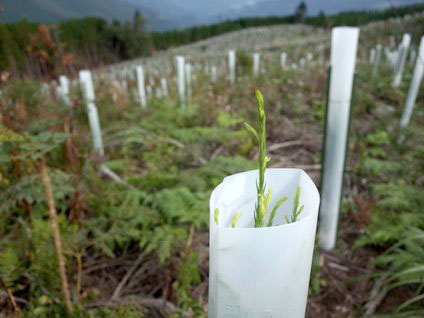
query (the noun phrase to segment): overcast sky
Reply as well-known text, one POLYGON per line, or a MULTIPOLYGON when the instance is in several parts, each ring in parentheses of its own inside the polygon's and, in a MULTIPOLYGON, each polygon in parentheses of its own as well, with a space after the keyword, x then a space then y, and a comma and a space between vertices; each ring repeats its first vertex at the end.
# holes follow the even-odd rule
MULTIPOLYGON (((258 16, 284 16, 293 14, 301 0, 122 0, 127 2, 136 3, 149 7, 165 17, 172 17, 179 20, 184 26, 206 24, 229 19, 233 19, 241 17, 258 16)), ((416 3, 424 3, 424 0, 305 0, 308 8, 308 15, 316 15, 322 11, 326 14, 334 14, 342 11, 372 9, 384 9, 393 6, 406 5, 416 3)))
MULTIPOLYGON (((238 10, 244 7, 254 6, 258 4, 269 2, 279 2, 285 8, 293 10, 300 2, 300 0, 165 0, 171 2, 189 11, 196 12, 203 11, 203 13, 208 12, 211 14, 219 13, 226 9, 231 9, 238 10)), ((423 3, 424 0, 305 0, 306 3, 309 8, 311 14, 315 14, 321 10, 328 13, 352 9, 367 9, 386 8, 392 6, 416 3, 423 3)), ((150 0, 153 1, 161 2, 161 0, 150 0)), ((291 14, 288 10, 285 14, 291 14)))

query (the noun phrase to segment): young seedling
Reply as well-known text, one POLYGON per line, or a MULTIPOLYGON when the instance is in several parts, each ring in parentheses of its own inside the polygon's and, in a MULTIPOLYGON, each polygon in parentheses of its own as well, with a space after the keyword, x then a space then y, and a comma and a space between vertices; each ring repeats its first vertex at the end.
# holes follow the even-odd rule
MULTIPOLYGON (((250 133, 256 138, 259 148, 259 156, 258 160, 259 170, 259 181, 256 186, 257 188, 257 202, 255 206, 254 218, 255 222, 255 227, 264 227, 266 223, 266 214, 267 208, 272 198, 272 190, 269 188, 265 195, 266 188, 265 179, 265 173, 267 165, 270 159, 267 155, 266 146, 266 116, 263 97, 260 91, 258 89, 256 93, 259 117, 259 129, 258 131, 246 122, 245 126, 250 133)), ((272 227, 277 210, 288 197, 282 197, 276 204, 272 210, 270 218, 267 225, 272 227)))
MULTIPOLYGON (((254 137, 257 140, 259 148, 259 156, 258 160, 259 170, 259 179, 256 184, 257 192, 257 201, 255 205, 254 216, 255 227, 258 228, 267 226, 272 228, 278 208, 287 200, 286 196, 281 198, 274 206, 272 209, 268 222, 266 220, 267 209, 272 199, 272 188, 266 191, 265 176, 267 165, 270 159, 267 155, 266 146, 266 116, 263 97, 261 93, 257 89, 256 93, 259 117, 259 126, 258 131, 246 122, 245 125, 246 128, 254 137)), ((304 208, 304 206, 299 207, 301 188, 297 187, 294 200, 291 220, 286 216, 285 218, 287 223, 296 222, 304 208)), ((231 227, 235 228, 242 213, 238 212, 233 218, 231 227)), ((219 210, 215 208, 214 215, 214 222, 218 225, 219 210)))

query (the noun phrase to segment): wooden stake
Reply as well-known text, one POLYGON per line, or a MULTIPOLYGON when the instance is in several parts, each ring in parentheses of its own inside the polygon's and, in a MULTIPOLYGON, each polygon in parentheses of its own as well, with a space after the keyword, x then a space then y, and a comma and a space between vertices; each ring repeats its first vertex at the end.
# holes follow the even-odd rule
POLYGON ((61 237, 60 232, 54 200, 52 187, 50 177, 48 173, 48 169, 44 159, 42 158, 40 166, 40 171, 42 182, 44 186, 47 199, 49 216, 53 235, 56 253, 62 285, 62 290, 67 310, 71 314, 73 310, 73 307, 71 301, 69 286, 66 273, 66 269, 65 260, 63 254, 61 237))

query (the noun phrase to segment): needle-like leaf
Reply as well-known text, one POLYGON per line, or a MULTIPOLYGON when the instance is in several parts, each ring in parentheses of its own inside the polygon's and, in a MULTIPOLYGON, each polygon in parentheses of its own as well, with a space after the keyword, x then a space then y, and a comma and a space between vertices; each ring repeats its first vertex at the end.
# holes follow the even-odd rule
POLYGON ((269 227, 273 226, 274 219, 277 211, 278 209, 281 205, 283 203, 287 200, 287 197, 283 197, 275 204, 271 212, 270 218, 268 224, 269 227))

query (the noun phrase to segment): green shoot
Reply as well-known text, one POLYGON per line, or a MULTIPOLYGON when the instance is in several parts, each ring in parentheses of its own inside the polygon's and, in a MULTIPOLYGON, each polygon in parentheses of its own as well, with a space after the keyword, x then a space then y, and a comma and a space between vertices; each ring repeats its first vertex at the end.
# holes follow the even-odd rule
POLYGON ((240 217, 241 217, 242 213, 243 212, 238 212, 233 218, 232 224, 232 228, 235 228, 240 217))
POLYGON ((271 197, 271 193, 265 195, 265 173, 267 164, 271 159, 267 156, 266 147, 266 117, 263 97, 261 93, 257 89, 256 94, 259 116, 259 132, 254 129, 253 127, 246 123, 245 124, 247 129, 256 139, 258 143, 259 149, 259 156, 258 160, 259 168, 259 181, 256 186, 257 186, 257 191, 258 201, 255 207, 254 217, 255 223, 255 227, 261 227, 265 226, 266 209, 271 197))
POLYGON ((291 222, 286 214, 285 219, 287 223, 291 223, 296 222, 298 218, 302 212, 304 208, 304 206, 303 204, 300 208, 299 205, 300 198, 301 192, 301 188, 298 186, 296 189, 295 195, 293 203, 293 209, 291 218, 291 222))
POLYGON ((272 227, 273 225, 274 220, 276 213, 278 209, 281 205, 283 203, 287 200, 287 197, 283 197, 276 203, 272 210, 268 224, 269 227, 272 227))
MULTIPOLYGON (((267 155, 266 144, 266 116, 263 97, 258 89, 256 93, 259 117, 259 132, 248 123, 244 123, 246 128, 253 136, 257 140, 259 149, 259 156, 258 160, 259 170, 259 181, 256 185, 257 189, 257 202, 255 206, 254 217, 255 223, 255 227, 262 227, 266 226, 266 211, 272 197, 272 191, 270 188, 265 195, 265 172, 270 159, 267 155)), ((284 201, 286 201, 287 197, 282 197, 276 204, 272 210, 270 218, 268 222, 268 226, 272 226, 276 213, 278 209, 284 201)))
POLYGON ((214 212, 214 218, 216 225, 218 225, 219 219, 219 211, 217 207, 214 212))

